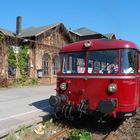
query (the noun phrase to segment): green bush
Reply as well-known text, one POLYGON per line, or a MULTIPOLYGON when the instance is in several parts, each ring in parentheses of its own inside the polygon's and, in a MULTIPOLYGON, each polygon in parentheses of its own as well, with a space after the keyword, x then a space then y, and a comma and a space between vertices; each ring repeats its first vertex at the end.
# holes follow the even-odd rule
POLYGON ((20 87, 25 86, 31 86, 38 85, 38 79, 28 79, 28 77, 26 76, 22 76, 22 78, 15 79, 14 84, 15 87, 22 86, 20 87))
POLYGON ((38 79, 32 79, 31 84, 32 85, 38 85, 38 79))
POLYGON ((69 139, 72 140, 93 140, 93 136, 91 132, 88 132, 84 129, 79 130, 77 129, 72 129, 74 130, 70 131, 69 135, 69 139))

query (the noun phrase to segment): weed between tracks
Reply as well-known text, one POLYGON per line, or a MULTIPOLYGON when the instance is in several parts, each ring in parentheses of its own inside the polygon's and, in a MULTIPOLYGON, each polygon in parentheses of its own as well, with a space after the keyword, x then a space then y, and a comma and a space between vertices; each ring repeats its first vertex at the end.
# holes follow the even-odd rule
POLYGON ((59 120, 51 119, 48 121, 41 124, 36 125, 33 127, 29 129, 24 126, 20 127, 19 132, 15 134, 14 132, 9 133, 9 134, 6 140, 94 140, 101 140, 105 138, 111 131, 114 131, 113 134, 112 140, 140 140, 140 114, 128 119, 121 124, 119 128, 117 128, 119 122, 115 120, 111 119, 109 119, 105 120, 105 123, 98 123, 95 119, 91 117, 87 117, 77 120, 73 122, 63 119, 59 120))
POLYGON ((54 120, 50 119, 50 120, 41 124, 38 124, 36 125, 31 128, 27 128, 24 126, 22 126, 20 127, 18 132, 16 133, 15 134, 12 130, 9 134, 6 139, 7 140, 93 140, 93 135, 92 133, 85 130, 86 129, 81 129, 71 128, 67 125, 63 123, 58 122, 54 120), (62 134, 61 131, 64 130, 64 131, 62 134), (60 135, 57 134, 61 133, 60 134, 60 135), (66 128, 66 132, 65 130, 66 128))

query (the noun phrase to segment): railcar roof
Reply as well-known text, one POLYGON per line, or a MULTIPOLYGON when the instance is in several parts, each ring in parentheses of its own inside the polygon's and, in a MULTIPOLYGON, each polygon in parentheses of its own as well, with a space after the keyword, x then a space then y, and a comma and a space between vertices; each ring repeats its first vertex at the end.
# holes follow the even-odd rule
POLYGON ((123 40, 118 40, 102 39, 95 39, 91 40, 92 44, 91 47, 87 48, 84 48, 84 45, 85 41, 81 41, 70 44, 65 46, 61 48, 60 52, 69 52, 78 51, 87 50, 85 49, 90 50, 98 50, 113 49, 128 48, 133 48, 138 50, 139 52, 139 49, 135 43, 129 41, 123 40))

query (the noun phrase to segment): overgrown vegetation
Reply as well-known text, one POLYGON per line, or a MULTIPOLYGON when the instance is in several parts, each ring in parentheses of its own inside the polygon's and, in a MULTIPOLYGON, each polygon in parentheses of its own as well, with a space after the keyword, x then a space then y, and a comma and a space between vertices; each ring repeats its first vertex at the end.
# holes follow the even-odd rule
POLYGON ((0 43, 4 40, 4 36, 1 32, 0 35, 0 43))
POLYGON ((14 132, 12 130, 7 137, 6 140, 16 140, 16 136, 14 132))
POLYGON ((24 80, 23 76, 22 78, 15 79, 14 84, 15 87, 24 86, 31 86, 38 85, 38 79, 37 78, 35 79, 26 79, 26 76, 24 80))
MULTIPOLYGON (((49 139, 58 132, 60 132, 60 130, 66 127, 65 125, 57 122, 53 122, 53 121, 51 118, 49 121, 43 122, 42 124, 38 124, 35 126, 31 128, 33 129, 29 128, 28 128, 24 126, 19 127, 19 129, 18 133, 12 133, 14 132, 9 133, 9 134, 6 140, 18 140, 16 139, 26 140, 30 139, 31 140, 45 140, 49 139)), ((67 132, 65 136, 63 135, 64 137, 57 139, 59 140, 65 138, 67 140, 93 140, 93 135, 92 133, 87 131, 84 129, 71 129, 73 130, 69 130, 69 132, 67 132)))
POLYGON ((84 129, 72 129, 74 130, 70 131, 69 135, 69 139, 72 140, 93 140, 93 134, 92 133, 87 131, 84 129))
POLYGON ((36 79, 29 79, 28 76, 27 68, 28 54, 29 46, 27 45, 23 45, 19 47, 21 48, 20 49, 18 55, 17 53, 17 57, 16 54, 14 52, 12 47, 9 47, 8 50, 8 62, 9 66, 12 66, 12 69, 19 69, 20 73, 20 78, 16 79, 15 78, 14 85, 15 86, 23 86, 36 85, 38 84, 38 80, 36 79))
POLYGON ((8 64, 13 66, 14 68, 18 67, 16 65, 16 56, 14 52, 12 47, 8 47, 8 64))
POLYGON ((18 140, 19 138, 19 140, 24 138, 26 135, 27 134, 31 132, 31 129, 26 127, 25 125, 19 127, 19 131, 20 132, 16 133, 13 131, 12 130, 6 138, 6 140, 18 140))
POLYGON ((19 66, 21 76, 24 78, 26 77, 27 79, 27 73, 25 69, 26 67, 26 62, 28 58, 28 50, 30 48, 26 45, 22 45, 24 46, 20 46, 20 50, 18 56, 18 68, 19 66))

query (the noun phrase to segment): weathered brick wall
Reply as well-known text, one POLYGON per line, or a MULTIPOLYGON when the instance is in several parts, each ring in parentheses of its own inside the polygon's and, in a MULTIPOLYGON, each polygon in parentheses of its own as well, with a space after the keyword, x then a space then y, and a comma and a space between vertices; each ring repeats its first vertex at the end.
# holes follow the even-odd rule
POLYGON ((58 32, 54 32, 56 33, 50 34, 51 35, 46 37, 41 40, 41 43, 38 43, 36 47, 35 53, 36 57, 36 71, 37 73, 37 69, 42 69, 42 59, 44 55, 44 54, 48 54, 50 58, 49 65, 50 66, 49 69, 49 75, 46 75, 41 78, 39 78, 39 82, 42 83, 46 83, 50 84, 51 83, 55 83, 56 81, 56 75, 52 75, 52 62, 53 58, 55 55, 59 56, 59 52, 60 48, 69 43, 65 37, 60 33, 58 32))

